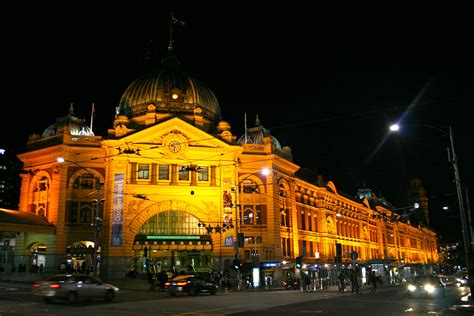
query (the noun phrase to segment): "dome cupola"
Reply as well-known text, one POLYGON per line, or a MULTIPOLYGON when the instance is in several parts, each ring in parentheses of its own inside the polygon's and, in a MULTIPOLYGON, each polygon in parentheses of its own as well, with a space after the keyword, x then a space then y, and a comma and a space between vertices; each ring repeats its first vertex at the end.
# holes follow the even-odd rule
POLYGON ((94 134, 90 127, 85 124, 85 120, 77 117, 74 114, 73 104, 71 103, 69 110, 69 114, 63 117, 57 118, 55 123, 54 123, 44 130, 40 138, 45 138, 53 136, 60 134, 67 134, 73 136, 94 136, 94 134))
POLYGON ((281 150, 282 148, 279 142, 274 136, 270 135, 270 131, 262 126, 257 115, 255 122, 255 126, 246 130, 245 134, 240 137, 236 142, 241 145, 246 144, 264 144, 267 142, 271 142, 272 147, 281 150))
POLYGON ((169 56, 162 61, 162 68, 157 71, 153 71, 137 79, 131 83, 122 95, 117 111, 117 115, 126 115, 131 119, 146 114, 148 105, 153 104, 156 108, 156 113, 172 113, 178 115, 192 115, 195 109, 199 107, 202 111, 202 116, 212 122, 218 123, 221 119, 221 111, 217 99, 214 94, 205 84, 194 78, 179 70, 179 60, 170 51, 169 56))

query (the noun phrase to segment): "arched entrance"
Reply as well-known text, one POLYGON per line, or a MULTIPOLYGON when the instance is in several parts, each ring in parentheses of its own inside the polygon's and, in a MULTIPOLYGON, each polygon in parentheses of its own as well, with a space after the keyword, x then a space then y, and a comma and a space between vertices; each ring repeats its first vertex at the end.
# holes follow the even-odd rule
MULTIPOLYGON (((66 272, 70 273, 75 272, 86 273, 90 273, 93 265, 94 249, 94 243, 90 241, 79 241, 71 244, 67 246, 65 262, 61 263, 59 269, 64 271, 59 272, 66 272), (64 267, 61 266, 64 264, 64 267)), ((100 257, 100 247, 98 251, 100 257)))
POLYGON ((200 221, 192 215, 184 211, 172 210, 167 210, 151 216, 142 226, 135 237, 133 246, 134 254, 133 266, 129 268, 134 269, 139 273, 145 272, 148 266, 154 272, 158 272, 162 271, 175 274, 184 272, 187 273, 209 273, 213 268, 212 254, 213 252, 212 240, 205 226, 199 225, 200 221))
POLYGON ((32 244, 29 248, 31 252, 30 267, 30 271, 35 273, 36 272, 43 272, 46 265, 46 256, 47 248, 46 244, 45 244, 41 242, 37 242, 32 244))

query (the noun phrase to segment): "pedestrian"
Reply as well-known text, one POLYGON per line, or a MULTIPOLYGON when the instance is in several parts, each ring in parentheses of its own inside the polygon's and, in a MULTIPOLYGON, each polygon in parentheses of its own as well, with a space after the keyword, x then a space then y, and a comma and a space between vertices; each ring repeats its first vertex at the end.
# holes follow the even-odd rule
POLYGON ((377 284, 378 280, 374 270, 371 273, 370 277, 370 281, 372 284, 372 293, 374 293, 375 294, 377 290, 377 284))
POLYGON ((357 274, 357 270, 352 270, 350 276, 351 288, 351 292, 352 294, 357 293, 359 293, 359 287, 357 274))
POLYGON ((224 273, 223 277, 221 279, 222 284, 225 293, 230 292, 230 282, 231 284, 230 275, 229 277, 228 273, 224 273))
POLYGON ((269 276, 267 276, 266 281, 267 289, 270 290, 271 290, 272 282, 271 277, 269 276))
POLYGON ((152 274, 151 269, 148 268, 146 273, 149 287, 148 290, 153 291, 155 290, 155 281, 153 273, 152 274))
POLYGON ((342 293, 345 291, 345 277, 344 270, 341 270, 339 273, 338 278, 339 288, 339 292, 342 293))

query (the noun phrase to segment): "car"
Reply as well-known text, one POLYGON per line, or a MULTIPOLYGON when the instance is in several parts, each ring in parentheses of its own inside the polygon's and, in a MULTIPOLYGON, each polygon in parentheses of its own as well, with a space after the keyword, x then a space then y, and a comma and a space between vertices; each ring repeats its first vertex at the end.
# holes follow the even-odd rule
POLYGON ((165 289, 169 294, 170 296, 174 296, 179 293, 186 293, 191 296, 197 295, 200 293, 208 293, 214 295, 217 293, 218 287, 217 285, 213 283, 208 281, 201 277, 196 275, 179 275, 165 282, 165 289))
POLYGON ((283 280, 283 285, 286 290, 290 290, 291 289, 295 290, 300 289, 300 279, 298 278, 290 278, 292 279, 287 279, 283 280))
POLYGON ((116 286, 108 283, 104 283, 101 279, 91 275, 83 274, 59 274, 45 280, 36 281, 33 285, 32 295, 40 297, 47 303, 50 303, 55 300, 64 300, 69 303, 72 303, 78 300, 85 299, 89 300, 96 299, 103 299, 107 301, 112 301, 117 295, 120 289, 116 286))
POLYGON ((415 298, 418 297, 424 297, 428 298, 443 297, 445 296, 445 289, 446 285, 437 277, 433 275, 418 275, 412 281, 407 284, 408 293, 409 297, 415 298))
POLYGON ((458 275, 460 276, 456 277, 456 285, 460 287, 464 286, 468 286, 469 284, 469 276, 467 275, 458 275))

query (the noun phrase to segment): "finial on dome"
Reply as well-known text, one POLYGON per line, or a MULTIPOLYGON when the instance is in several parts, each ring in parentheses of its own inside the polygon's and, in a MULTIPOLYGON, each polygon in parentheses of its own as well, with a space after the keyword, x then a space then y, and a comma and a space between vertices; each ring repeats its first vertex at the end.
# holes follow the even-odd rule
POLYGON ((69 113, 70 115, 74 115, 74 113, 73 102, 70 103, 69 113))
POLYGON ((258 114, 256 115, 255 126, 260 126, 260 121, 258 117, 258 114))
POLYGON ((171 11, 170 18, 170 37, 168 49, 168 57, 162 60, 162 63, 165 68, 176 71, 178 69, 179 65, 179 61, 174 55, 174 50, 173 29, 173 24, 177 24, 183 27, 185 26, 185 22, 179 20, 175 18, 172 12, 171 11))

